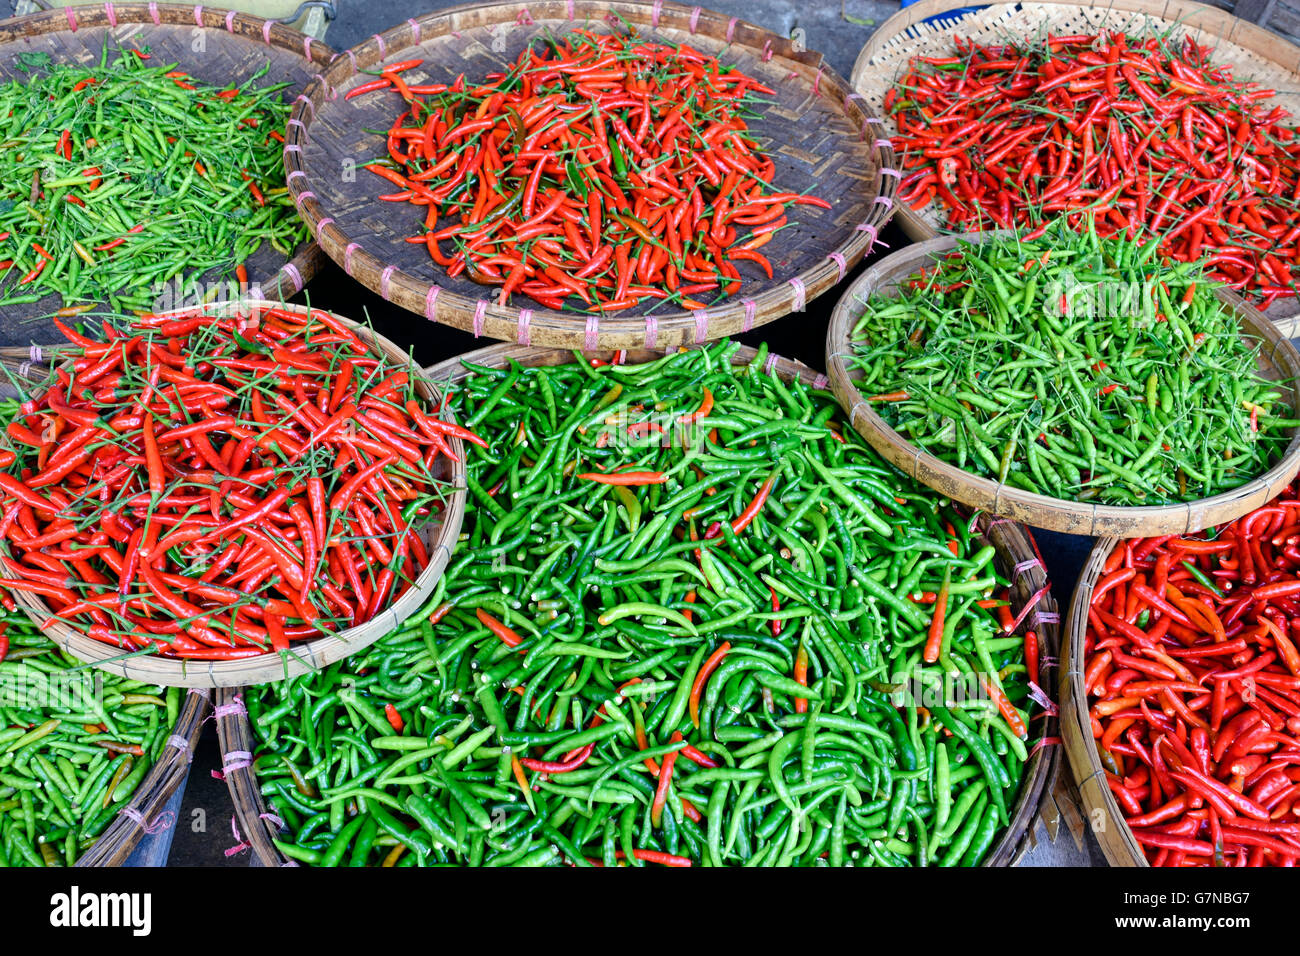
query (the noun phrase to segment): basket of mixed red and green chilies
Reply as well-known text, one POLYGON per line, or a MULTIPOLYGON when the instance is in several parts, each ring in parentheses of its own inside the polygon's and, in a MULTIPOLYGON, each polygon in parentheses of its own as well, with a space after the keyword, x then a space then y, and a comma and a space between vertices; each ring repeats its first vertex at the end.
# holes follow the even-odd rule
POLYGON ((965 512, 893 471, 843 423, 821 377, 802 366, 728 342, 678 353, 572 353, 511 345, 482 350, 429 371, 454 392, 453 406, 489 444, 467 448, 470 495, 462 542, 424 610, 359 654, 315 674, 220 695, 218 725, 241 834, 264 865, 707 866, 1007 865, 1018 856, 1056 766, 1054 722, 1042 705, 1053 693, 1056 622, 1044 572, 1023 526, 965 512))

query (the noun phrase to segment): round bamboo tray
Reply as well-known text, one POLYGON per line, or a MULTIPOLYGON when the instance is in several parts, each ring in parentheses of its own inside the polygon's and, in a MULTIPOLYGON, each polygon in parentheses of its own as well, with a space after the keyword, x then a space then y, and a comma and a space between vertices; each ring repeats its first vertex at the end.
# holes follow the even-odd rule
MULTIPOLYGON (((1276 102, 1292 114, 1291 124, 1300 122, 1300 49, 1273 32, 1233 16, 1228 11, 1189 0, 1108 0, 1104 3, 1088 4, 1059 0, 993 4, 970 11, 970 0, 917 0, 882 23, 858 55, 851 76, 852 87, 881 118, 886 137, 897 134, 897 127, 883 109, 883 97, 907 68, 909 60, 915 55, 945 55, 952 52, 954 35, 995 45, 1011 37, 1092 33, 1105 29, 1140 33, 1172 31, 1214 48, 1215 61, 1231 66, 1237 78, 1258 80, 1264 88, 1276 90, 1276 102), (927 18, 944 17, 928 24, 927 18)), ((900 202, 896 215, 897 223, 914 240, 930 239, 944 231, 942 207, 935 200, 918 210, 900 202)), ((1276 303, 1268 312, 1270 318, 1283 319, 1300 316, 1300 302, 1294 299, 1276 303)))
MULTIPOLYGON (((159 61, 176 62, 195 77, 214 84, 226 84, 250 76, 269 65, 268 83, 288 81, 292 84, 281 96, 301 99, 304 89, 331 61, 335 52, 327 45, 270 20, 213 7, 159 3, 107 3, 91 6, 62 7, 0 22, 0 82, 23 79, 27 75, 15 68, 21 53, 46 53, 57 63, 82 63, 98 60, 105 45, 127 49, 148 48, 159 61)), ((326 258, 317 245, 306 240, 288 261, 266 243, 246 262, 253 298, 287 299, 298 292, 326 258)), ((33 304, 4 306, 0 311, 10 322, 47 317, 63 305, 59 295, 51 294, 33 304)))
MULTIPOLYGON (((873 410, 854 384, 861 374, 848 365, 855 353, 849 337, 864 302, 872 293, 891 293, 899 282, 964 242, 976 242, 1005 233, 985 233, 965 236, 944 236, 914 244, 890 255, 866 270, 844 293, 833 311, 827 338, 827 359, 831 386, 854 427, 891 463, 917 480, 966 505, 1049 530, 1091 536, 1145 536, 1189 533, 1238 517, 1268 502, 1287 486, 1300 469, 1300 430, 1295 430, 1281 460, 1266 473, 1227 493, 1173 505, 1129 507, 1071 501, 1027 492, 957 468, 909 443, 873 410)), ((1296 381, 1300 374, 1300 354, 1264 314, 1229 291, 1221 289, 1218 296, 1238 313, 1244 336, 1260 342, 1259 369, 1265 377, 1275 381, 1286 393, 1290 407, 1300 409, 1296 381)))
POLYGON ((732 17, 675 4, 593 0, 543 0, 533 3, 484 3, 462 6, 411 20, 345 52, 308 91, 289 122, 284 158, 289 188, 319 244, 347 273, 384 298, 424 318, 493 338, 567 348, 665 347, 720 338, 804 309, 807 302, 839 281, 868 252, 892 210, 897 179, 891 148, 876 139, 872 117, 852 96, 849 86, 823 63, 820 54, 797 51, 790 41, 732 17), (496 306, 494 293, 462 276, 451 278, 431 260, 425 247, 404 240, 422 229, 422 214, 375 198, 386 190, 377 176, 355 167, 386 154, 384 135, 403 105, 397 93, 379 92, 349 100, 343 96, 383 63, 422 57, 424 65, 403 75, 415 83, 450 81, 462 73, 471 80, 502 69, 536 38, 588 26, 609 31, 611 23, 632 25, 649 38, 691 45, 719 57, 776 90, 775 102, 750 123, 756 138, 767 143, 776 167, 774 181, 782 191, 809 188, 834 205, 828 212, 809 206, 792 207, 792 224, 777 232, 764 249, 776 273, 772 281, 750 262, 739 265, 746 282, 737 297, 699 311, 631 311, 602 316, 529 308, 530 299, 518 297, 519 306, 496 306))
MULTIPOLYGON (((236 691, 225 689, 218 692, 216 716, 226 780, 234 803, 240 838, 251 846, 255 866, 295 866, 271 842, 278 829, 278 820, 264 802, 251 764, 256 746, 245 708, 236 691)), ((1037 628, 1043 661, 1054 659, 1060 646, 1058 606, 1050 592, 1045 569, 1029 530, 1022 525, 986 514, 977 516, 976 536, 995 547, 998 571, 1012 580, 1012 604, 1017 613, 1032 600, 1035 604, 1021 628, 1037 628)), ((986 859, 984 866, 1011 866, 1017 863, 1030 846, 1042 799, 1053 787, 1060 763, 1055 712, 1041 715, 1031 725, 1033 735, 1045 742, 1033 750, 1012 808, 1009 825, 986 859)), ((503 369, 515 361, 524 366, 559 366, 574 361, 574 352, 513 344, 486 347, 428 368, 428 378, 451 388, 470 374, 464 363, 503 369)), ((764 369, 789 381, 798 378, 814 389, 825 389, 827 377, 796 361, 769 354, 764 369)), ((664 350, 630 349, 621 359, 631 365, 662 357, 664 350)), ((1056 670, 1045 666, 1041 671, 1042 689, 1048 700, 1056 700, 1056 670)), ((733 364, 749 364, 756 350, 744 345, 733 354, 733 364)), ((582 352, 584 358, 613 359, 611 350, 582 352)))
POLYGON ((1126 823, 1124 815, 1107 783, 1090 726, 1088 701, 1083 683, 1083 646, 1088 624, 1088 611, 1094 587, 1113 548, 1123 540, 1114 536, 1097 541, 1080 575, 1072 599, 1060 657, 1060 721, 1063 744, 1080 796, 1083 813, 1107 860, 1113 866, 1149 866, 1145 854, 1126 823))
POLYGON ((176 723, 161 755, 131 798, 96 842, 77 862, 77 867, 110 867, 121 866, 146 834, 152 834, 174 826, 177 821, 163 809, 188 776, 193 753, 209 710, 209 691, 205 688, 192 688, 186 694, 176 723))
MULTIPOLYGON (((430 562, 402 597, 364 624, 316 638, 293 643, 284 654, 271 653, 236 661, 191 661, 148 655, 123 656, 122 650, 86 636, 78 628, 59 621, 43 626, 53 613, 42 599, 30 593, 14 592, 14 599, 48 637, 80 660, 121 675, 159 685, 190 687, 237 687, 293 677, 324 666, 365 647, 393 629, 421 606, 436 584, 446 566, 459 533, 465 507, 466 481, 463 446, 459 438, 448 443, 459 461, 440 460, 435 473, 449 491, 442 515, 422 526, 418 533, 429 551, 430 562)), ((330 312, 396 365, 410 367, 420 397, 432 401, 439 395, 428 377, 414 366, 406 352, 372 330, 330 312)), ((312 311, 306 306, 240 301, 238 308, 276 307, 306 313, 312 311)))

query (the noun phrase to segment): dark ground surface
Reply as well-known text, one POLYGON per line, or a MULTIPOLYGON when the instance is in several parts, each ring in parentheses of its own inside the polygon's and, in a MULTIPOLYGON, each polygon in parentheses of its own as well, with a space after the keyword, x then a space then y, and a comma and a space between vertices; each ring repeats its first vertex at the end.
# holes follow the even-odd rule
MULTIPOLYGON (((141 863, 155 863, 165 857, 167 842, 172 837, 170 863, 177 866, 248 865, 249 852, 224 855, 236 842, 231 829, 232 808, 224 783, 211 776, 221 763, 215 733, 208 725, 200 746, 174 829, 153 839, 138 855, 141 863)), ((360 320, 369 317, 378 331, 400 345, 414 347, 416 358, 426 365, 493 343, 441 325, 432 325, 389 304, 356 283, 331 263, 309 283, 305 296, 315 304, 360 320)), ((712 0, 709 6, 786 35, 801 28, 807 48, 824 52, 830 66, 847 77, 859 50, 875 28, 843 17, 839 3, 801 4, 784 0, 712 0)), ((861 266, 834 289, 809 303, 806 314, 782 320, 737 338, 754 346, 765 340, 774 352, 798 359, 815 368, 824 367, 825 336, 831 310, 845 288, 861 270, 861 266)), ((450 5, 382 0, 378 2, 344 2, 326 40, 340 51, 405 18, 450 5)), ((1064 618, 1078 573, 1092 543, 1092 539, 1041 532, 1035 532, 1064 618)), ((1053 845, 1042 841, 1025 861, 1041 865, 1073 866, 1103 863, 1091 837, 1080 851, 1065 834, 1053 845)), ((844 12, 850 18, 882 21, 898 7, 897 3, 847 0, 844 12)), ((884 229, 881 243, 866 262, 872 262, 909 241, 896 226, 884 229)), ((28 331, 9 328, 0 317, 0 336, 6 344, 27 344, 28 331)), ((41 334, 34 339, 49 342, 55 337, 41 334)))

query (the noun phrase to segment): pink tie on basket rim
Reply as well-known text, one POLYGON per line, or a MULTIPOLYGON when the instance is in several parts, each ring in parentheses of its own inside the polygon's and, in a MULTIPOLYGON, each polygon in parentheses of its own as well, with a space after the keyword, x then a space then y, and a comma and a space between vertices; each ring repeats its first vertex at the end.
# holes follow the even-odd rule
POLYGON ((105 12, 111 26, 115 29, 118 25, 117 18, 113 3, 108 2, 104 4, 105 12))
POLYGON ((486 299, 480 299, 476 304, 472 324, 472 330, 473 334, 476 338, 482 336, 488 302, 486 299))
POLYGON ((437 322, 436 306, 436 302, 441 290, 437 285, 431 285, 425 299, 424 313, 427 320, 431 322, 437 322))
POLYGON ((662 8, 663 4, 663 0, 653 0, 651 11, 651 26, 656 29, 659 27, 662 8))
POLYGON ((695 321, 695 343, 698 345, 703 344, 707 341, 709 318, 707 311, 703 309, 697 309, 692 311, 695 321))
POLYGON ((747 332, 753 329, 756 316, 757 304, 753 299, 742 299, 741 304, 744 309, 744 315, 742 321, 742 332, 747 332))
POLYGON ((148 5, 148 9, 151 19, 155 26, 161 26, 160 12, 159 12, 156 0, 152 0, 148 5))
POLYGON ((697 6, 692 8, 689 19, 689 31, 693 36, 697 31, 699 18, 702 11, 701 7, 697 6))
POLYGON ((1023 561, 1019 562, 1013 566, 1012 583, 1016 583, 1021 575, 1037 567, 1041 568, 1042 566, 1037 557, 1031 557, 1023 561))
POLYGON ((237 14, 235 10, 229 10, 225 18, 224 23, 227 32, 233 34, 234 30, 234 21, 237 14))
POLYGON ((789 284, 794 288, 794 299, 792 305, 792 311, 798 312, 802 312, 806 310, 806 287, 800 278, 796 277, 790 279, 789 284))
POLYGON ((527 346, 531 344, 530 339, 530 331, 529 327, 533 313, 533 310, 526 308, 520 308, 517 321, 516 338, 519 344, 527 346))
POLYGON ((266 19, 263 23, 261 32, 262 34, 263 42, 269 46, 271 43, 271 34, 272 22, 266 19))
POLYGON ((237 694, 232 697, 231 703, 216 706, 213 711, 205 720, 219 720, 227 717, 238 716, 242 716, 248 713, 241 696, 237 694))
POLYGON ((733 42, 735 30, 738 23, 738 18, 734 17, 731 17, 728 22, 725 34, 725 39, 728 44, 733 42))
POLYGON ((396 269, 394 265, 390 264, 382 270, 380 278, 380 296, 386 300, 390 300, 390 285, 392 276, 396 269))
POLYGON ((167 746, 174 748, 186 754, 187 758, 187 763, 192 763, 194 755, 187 738, 176 734, 171 734, 167 741, 167 746))
POLYGON ((132 821, 148 835, 153 835, 170 829, 175 822, 176 816, 173 811, 167 810, 155 817, 152 822, 147 822, 142 813, 134 807, 128 806, 121 811, 121 815, 132 821))
POLYGON ((648 349, 653 349, 656 347, 658 331, 657 326, 657 317, 653 315, 647 315, 645 319, 645 331, 644 346, 648 349))
POLYGON ((415 18, 408 18, 407 23, 411 28, 412 32, 412 45, 419 45, 421 41, 421 25, 415 18))
POLYGON ((847 265, 846 260, 843 254, 837 251, 833 251, 827 255, 827 258, 834 262, 837 268, 837 283, 843 281, 846 275, 847 269, 847 265))
POLYGON ((355 242, 349 242, 345 248, 344 253, 344 268, 346 273, 351 277, 353 272, 352 261, 353 253, 361 248, 359 244, 355 242))
POLYGON ((584 335, 584 349, 589 350, 595 350, 598 345, 598 336, 599 318, 594 314, 590 314, 586 316, 584 335))

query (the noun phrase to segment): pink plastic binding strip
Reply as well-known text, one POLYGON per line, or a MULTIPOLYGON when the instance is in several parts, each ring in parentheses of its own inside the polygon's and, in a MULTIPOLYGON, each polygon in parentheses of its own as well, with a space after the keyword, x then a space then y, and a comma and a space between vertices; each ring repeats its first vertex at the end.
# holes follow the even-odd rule
POLYGON ((350 277, 352 274, 352 257, 355 251, 361 248, 358 243, 352 242, 345 247, 344 258, 344 263, 345 271, 350 277))
POLYGON ((29 353, 31 362, 36 363, 42 362, 43 356, 43 351, 40 345, 34 344, 30 346, 29 353))
POLYGON ((729 45, 733 40, 735 30, 739 18, 733 17, 729 20, 725 35, 725 39, 729 45))
POLYGON ((813 383, 813 388, 817 390, 825 389, 829 383, 828 377, 823 373, 818 373, 815 377, 813 383))
POLYGON ((820 95, 820 80, 822 73, 822 68, 819 66, 812 85, 812 90, 814 95, 820 95))
POLYGON ((764 368, 765 372, 769 375, 773 374, 776 365, 779 360, 779 356, 774 353, 770 353, 765 363, 764 368))
POLYGON ((350 49, 343 51, 348 58, 355 74, 358 70, 358 66, 354 52, 350 49))
POLYGON ((186 754, 188 759, 187 762, 192 763, 193 759, 193 752, 190 750, 189 741, 184 737, 174 734, 168 737, 167 745, 176 749, 186 754))
POLYGON ((263 24, 261 32, 264 44, 270 45, 271 41, 270 37, 272 24, 270 20, 265 20, 263 24))
POLYGON ((837 282, 841 281, 845 278, 847 267, 845 258, 840 252, 830 252, 827 257, 836 264, 838 273, 837 282))
POLYGON ((161 26, 160 15, 158 10, 157 3, 152 0, 148 5, 148 9, 152 20, 155 26, 161 26))
POLYGON ((653 28, 658 28, 661 14, 663 0, 654 0, 651 12, 651 24, 653 28))
POLYGON ((480 299, 476 305, 473 320, 472 329, 474 337, 479 337, 482 335, 486 309, 488 305, 487 300, 480 299))
POLYGON ((441 290, 438 286, 434 285, 430 287, 426 296, 425 305, 425 316, 428 321, 433 322, 437 322, 436 311, 436 300, 441 290))
POLYGON ((213 713, 208 719, 219 719, 230 716, 238 716, 246 714, 247 712, 241 697, 237 695, 232 698, 232 702, 215 707, 213 713))
POLYGON ((689 20, 689 31, 691 34, 695 34, 697 30, 698 22, 701 12, 701 8, 697 6, 692 9, 689 20))
POLYGON ((122 815, 138 825, 146 834, 153 835, 168 829, 172 826, 175 820, 175 814, 171 811, 164 811, 151 823, 147 824, 141 812, 133 807, 127 807, 121 811, 122 815))
POLYGON ((657 317, 653 315, 647 315, 646 320, 644 345, 648 349, 652 349, 656 347, 657 337, 657 317))
POLYGON ((795 289, 795 296, 792 310, 799 312, 805 311, 806 307, 806 288, 801 280, 797 277, 789 280, 789 284, 795 289))
POLYGON ((304 190, 297 196, 297 204, 301 206, 309 198, 316 198, 314 192, 308 190, 304 190))
POLYGON ((395 269, 395 265, 387 265, 381 273, 380 282, 380 289, 381 297, 387 300, 390 298, 390 280, 395 269))
POLYGON ((742 321, 742 331, 747 332, 752 329, 756 315, 756 302, 751 299, 744 299, 741 304, 744 306, 744 317, 742 321))
POLYGON ((890 167, 882 167, 880 171, 881 176, 891 176, 897 179, 902 179, 902 173, 897 169, 890 167))
POLYGON ((320 242, 322 233, 325 226, 336 221, 331 217, 325 217, 318 222, 316 226, 315 233, 318 242, 320 242))
POLYGON ((530 336, 529 325, 533 313, 531 309, 520 308, 517 324, 517 333, 516 337, 519 344, 526 345, 530 345, 530 336))
POLYGON ((236 16, 236 11, 232 10, 227 12, 225 20, 225 27, 229 33, 233 33, 234 20, 236 16))
POLYGON ((117 18, 113 3, 105 3, 104 8, 107 17, 111 26, 115 28, 117 27, 117 18))
POLYGON ((875 196, 874 203, 883 205, 887 208, 893 208, 893 200, 887 196, 875 196))
POLYGON ((303 57, 309 61, 313 59, 311 48, 314 39, 310 37, 304 37, 303 44, 303 57))
POLYGON ((887 149, 893 149, 892 139, 887 138, 879 138, 875 141, 879 147, 887 149))
POLYGON ((419 45, 421 41, 421 26, 419 22, 413 18, 408 18, 407 23, 411 26, 414 45, 419 45))
POLYGON ((1012 583, 1014 584, 1023 573, 1041 565, 1036 557, 1032 557, 1024 561, 1017 563, 1013 568, 1013 572, 1012 583))
POLYGON ((695 321, 696 339, 695 337, 696 344, 702 344, 707 340, 708 320, 708 316, 706 310, 698 309, 693 311, 695 321))
POLYGON ((566 19, 571 22, 575 17, 575 7, 574 0, 566 0, 566 19))
POLYGON ((594 315, 588 315, 586 318, 584 340, 584 349, 593 350, 597 347, 598 341, 598 317, 594 315))
POLYGON ((245 751, 233 751, 223 754, 222 772, 227 775, 237 770, 246 769, 251 766, 252 756, 251 752, 245 751))
POLYGON ((387 57, 386 46, 381 35, 377 34, 373 37, 379 49, 379 55, 381 61, 387 57))
POLYGON ((70 28, 75 33, 79 27, 74 9, 70 6, 64 8, 65 10, 65 16, 70 28))
POLYGON ((303 103, 311 112, 313 121, 315 118, 314 103, 304 94, 299 94, 295 101, 303 103))
POLYGON ((771 45, 771 40, 765 42, 760 58, 762 62, 768 62, 772 59, 774 54, 771 45))
POLYGON ((201 4, 194 7, 194 14, 196 25, 201 28, 204 26, 202 14, 203 8, 201 4))
POLYGON ((291 283, 295 292, 301 291, 304 283, 300 271, 291 263, 287 263, 282 267, 282 271, 289 275, 291 283))

